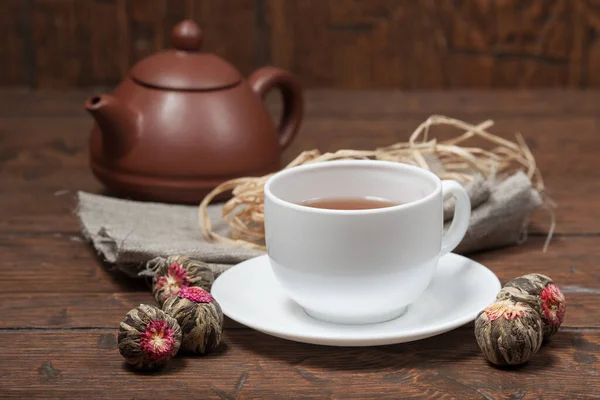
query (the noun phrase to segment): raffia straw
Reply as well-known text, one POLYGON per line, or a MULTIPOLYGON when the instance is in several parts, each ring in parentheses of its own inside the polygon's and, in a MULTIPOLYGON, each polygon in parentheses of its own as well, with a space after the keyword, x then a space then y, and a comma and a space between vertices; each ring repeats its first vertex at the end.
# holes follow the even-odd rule
MULTIPOLYGON (((502 177, 519 169, 524 169, 531 180, 534 188, 543 196, 545 205, 551 214, 552 223, 544 248, 546 252, 555 227, 555 221, 552 202, 544 193, 544 181, 533 156, 521 134, 516 134, 516 143, 493 134, 487 130, 495 124, 491 119, 475 125, 456 119, 438 115, 432 115, 417 127, 410 137, 408 142, 402 142, 368 151, 343 149, 332 153, 321 153, 315 149, 302 152, 291 162, 285 168, 311 163, 345 159, 371 159, 392 161, 410 164, 431 170, 427 156, 435 156, 444 171, 436 173, 442 179, 453 179, 466 182, 471 180, 477 173, 487 178, 502 177), (450 126, 463 132, 455 137, 442 141, 430 137, 432 128, 441 125, 450 126), (484 139, 492 148, 486 149, 464 145, 472 138, 484 139)), ((224 244, 265 251, 264 240, 264 216, 263 193, 264 185, 272 174, 261 177, 248 177, 234 179, 223 183, 210 192, 199 205, 199 221, 202 233, 207 240, 224 244), (207 208, 217 196, 230 191, 233 197, 224 204, 222 211, 222 219, 231 227, 231 238, 220 235, 213 231, 207 208)))

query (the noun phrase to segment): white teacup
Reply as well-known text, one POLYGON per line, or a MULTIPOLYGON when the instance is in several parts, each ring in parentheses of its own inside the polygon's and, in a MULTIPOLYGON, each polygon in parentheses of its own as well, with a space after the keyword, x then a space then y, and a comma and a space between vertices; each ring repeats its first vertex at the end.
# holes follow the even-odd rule
POLYGON ((278 172, 267 181, 264 192, 266 242, 269 259, 276 278, 290 297, 314 318, 333 323, 359 324, 383 322, 401 316, 406 307, 423 293, 433 278, 439 257, 453 250, 461 241, 467 229, 470 216, 470 201, 463 187, 455 181, 442 181, 429 171, 401 163, 363 160, 343 160, 303 165, 278 172), (316 208, 299 205, 304 200, 316 198, 354 198, 377 197, 401 204, 391 207, 361 210, 336 210, 316 208), (450 194, 456 198, 455 216, 448 231, 443 234, 443 198, 450 194))

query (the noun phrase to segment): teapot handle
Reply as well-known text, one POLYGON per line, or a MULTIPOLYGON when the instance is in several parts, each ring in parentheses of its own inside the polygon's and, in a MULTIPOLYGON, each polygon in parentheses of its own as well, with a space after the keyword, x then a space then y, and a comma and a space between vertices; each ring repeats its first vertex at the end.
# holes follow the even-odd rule
POLYGON ((299 128, 302 119, 304 106, 302 89, 296 78, 291 73, 275 67, 267 66, 254 71, 248 78, 249 83, 253 91, 263 99, 269 91, 275 87, 281 91, 283 103, 283 111, 278 128, 279 139, 279 143, 282 149, 287 147, 295 136, 299 128))

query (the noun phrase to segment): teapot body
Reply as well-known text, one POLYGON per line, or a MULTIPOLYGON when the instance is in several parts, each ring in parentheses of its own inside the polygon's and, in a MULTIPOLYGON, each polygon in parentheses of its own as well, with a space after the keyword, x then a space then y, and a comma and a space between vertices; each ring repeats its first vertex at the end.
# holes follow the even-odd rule
POLYGON ((173 48, 158 52, 139 61, 112 94, 94 96, 85 101, 85 107, 96 120, 90 139, 90 162, 93 173, 108 189, 117 194, 138 199, 182 203, 198 203, 214 188, 226 180, 247 176, 260 176, 276 171, 280 166, 280 153, 293 139, 299 127, 303 113, 303 100, 302 91, 296 78, 286 71, 273 67, 261 67, 244 80, 237 69, 216 55, 201 51, 203 35, 200 29, 193 21, 185 20, 175 26, 172 33, 173 48), (283 106, 282 118, 276 127, 261 100, 273 89, 280 90, 283 106))
POLYGON ((116 193, 134 198, 168 202, 187 203, 199 203, 207 193, 223 181, 242 176, 261 176, 279 169, 281 148, 275 126, 260 99, 245 79, 230 87, 207 91, 191 91, 161 90, 139 84, 127 77, 116 89, 113 96, 138 116, 132 132, 120 133, 135 136, 134 142, 124 154, 114 156, 106 142, 110 137, 95 123, 90 140, 90 159, 92 171, 99 180, 116 193))

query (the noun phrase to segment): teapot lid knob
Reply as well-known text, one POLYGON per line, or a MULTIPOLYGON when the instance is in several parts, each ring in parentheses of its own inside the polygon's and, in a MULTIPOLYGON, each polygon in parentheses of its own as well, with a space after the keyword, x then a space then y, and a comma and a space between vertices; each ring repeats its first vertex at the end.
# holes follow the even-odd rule
POLYGON ((203 35, 201 30, 195 22, 191 20, 184 20, 175 26, 172 31, 172 44, 175 49, 186 51, 199 51, 202 45, 203 39, 203 35))

